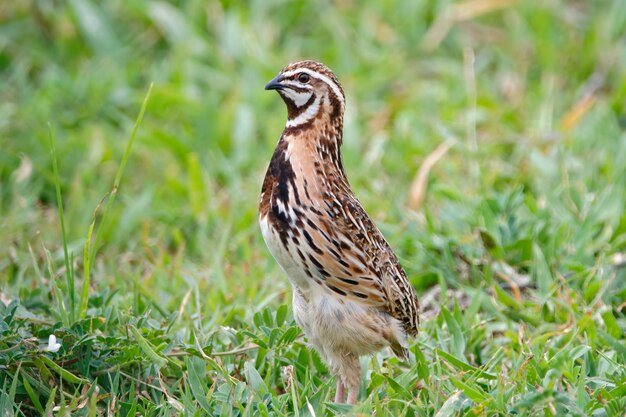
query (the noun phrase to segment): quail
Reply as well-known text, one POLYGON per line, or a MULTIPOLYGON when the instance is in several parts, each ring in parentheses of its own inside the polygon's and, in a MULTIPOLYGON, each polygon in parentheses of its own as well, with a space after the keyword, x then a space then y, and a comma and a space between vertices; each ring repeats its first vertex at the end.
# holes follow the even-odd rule
POLYGON ((416 294, 393 251, 353 193, 344 170, 340 149, 342 144, 345 97, 339 81, 326 65, 312 61, 300 61, 288 65, 265 86, 265 90, 276 90, 287 106, 287 122, 271 159, 263 184, 260 198, 259 219, 263 237, 272 255, 288 277, 293 288, 293 309, 295 320, 337 380, 335 402, 344 402, 347 388, 347 403, 356 404, 361 376, 360 356, 371 354, 387 346, 401 359, 409 359, 408 336, 418 335, 419 306, 416 294))

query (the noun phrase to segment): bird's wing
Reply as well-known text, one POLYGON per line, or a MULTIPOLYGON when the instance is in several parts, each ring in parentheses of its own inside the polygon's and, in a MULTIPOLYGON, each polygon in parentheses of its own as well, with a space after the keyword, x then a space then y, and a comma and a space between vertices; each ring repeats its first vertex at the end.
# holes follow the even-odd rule
POLYGON ((361 304, 374 307, 386 312, 403 323, 408 334, 417 333, 418 317, 418 301, 414 291, 396 257, 382 235, 354 196, 347 192, 334 194, 332 199, 326 199, 326 207, 321 208, 326 213, 310 213, 303 228, 305 238, 311 249, 308 254, 312 270, 322 284, 339 295, 361 304))

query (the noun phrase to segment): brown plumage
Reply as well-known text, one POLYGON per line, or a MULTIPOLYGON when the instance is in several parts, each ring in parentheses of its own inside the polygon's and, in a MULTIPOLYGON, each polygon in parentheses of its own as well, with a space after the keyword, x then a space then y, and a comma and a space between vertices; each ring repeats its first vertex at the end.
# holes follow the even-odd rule
POLYGON ((342 141, 345 98, 337 78, 325 65, 311 61, 302 61, 285 66, 279 75, 267 84, 266 89, 277 90, 287 106, 287 123, 273 155, 262 187, 259 216, 262 231, 269 250, 292 282, 294 315, 310 342, 329 366, 331 372, 339 377, 335 401, 343 403, 345 386, 349 388, 348 403, 356 403, 361 372, 358 358, 389 345, 397 356, 408 360, 408 335, 415 336, 418 331, 418 300, 396 256, 352 192, 343 167, 340 151, 342 141))

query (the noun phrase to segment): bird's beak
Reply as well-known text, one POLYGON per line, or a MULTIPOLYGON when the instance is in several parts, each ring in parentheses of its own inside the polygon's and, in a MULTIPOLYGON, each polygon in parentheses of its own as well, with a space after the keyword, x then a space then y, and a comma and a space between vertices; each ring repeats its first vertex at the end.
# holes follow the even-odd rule
POLYGON ((280 82, 283 78, 282 74, 280 74, 274 78, 266 84, 265 89, 266 90, 280 90, 286 87, 282 84, 280 82))

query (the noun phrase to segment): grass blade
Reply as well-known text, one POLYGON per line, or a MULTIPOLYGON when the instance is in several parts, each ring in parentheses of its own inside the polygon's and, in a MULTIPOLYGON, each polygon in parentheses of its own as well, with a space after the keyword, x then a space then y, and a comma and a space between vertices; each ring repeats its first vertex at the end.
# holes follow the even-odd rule
POLYGON ((465 355, 464 355, 466 343, 465 338, 458 323, 450 312, 443 305, 441 311, 443 315, 449 331, 452 337, 451 345, 451 349, 454 354, 456 358, 462 361, 466 361, 465 355))
MULTIPOLYGON (((39 400, 39 396, 37 394, 33 389, 28 381, 28 379, 26 376, 22 375, 22 380, 24 388, 28 396, 39 413, 44 413, 44 409, 39 400)), ((17 380, 17 376, 16 379, 14 380, 17 380)))
POLYGON ((67 237, 65 227, 63 204, 61 192, 60 180, 59 176, 56 149, 51 125, 48 123, 49 143, 52 162, 58 209, 64 253, 64 258, 66 270, 66 274, 67 290, 69 297, 70 304, 69 309, 69 319, 72 323, 74 320, 74 308, 75 304, 74 283, 74 277, 72 271, 69 253, 68 254, 67 237))
POLYGON ((161 356, 155 351, 151 345, 141 334, 138 329, 133 326, 130 327, 131 332, 141 348, 151 361, 160 368, 164 367, 167 363, 167 359, 166 359, 161 356))
POLYGON ((481 369, 468 364, 460 360, 454 356, 446 352, 439 349, 434 349, 434 352, 455 367, 463 371, 468 372, 472 372, 476 378, 484 378, 489 380, 493 380, 497 379, 496 375, 491 374, 482 370, 481 369))
POLYGON ((53 294, 57 305, 58 311, 61 321, 66 327, 70 327, 70 321, 64 299, 63 292, 62 288, 58 285, 52 264, 52 257, 48 249, 44 245, 43 248, 46 259, 48 271, 54 289, 53 294))
POLYGON ((211 408, 207 400, 205 385, 206 377, 206 370, 204 361, 202 359, 195 357, 184 358, 188 373, 188 382, 192 392, 199 405, 201 406, 203 410, 210 414, 212 413, 211 408))
POLYGON ((62 377, 65 380, 70 383, 75 384, 83 383, 84 384, 89 383, 89 381, 83 378, 77 376, 66 370, 53 361, 49 358, 45 356, 41 356, 40 358, 34 360, 36 364, 36 362, 40 361, 62 377))
POLYGON ((84 249, 83 260, 83 275, 84 273, 83 286, 79 303, 79 319, 83 319, 86 315, 88 304, 90 279, 91 265, 91 260, 90 256, 91 248, 92 235, 95 227, 97 214, 101 207, 104 200, 109 195, 107 194, 99 203, 93 213, 92 217, 92 221, 89 227, 84 249))
MULTIPOLYGON (((120 166, 117 171, 113 187, 103 210, 100 224, 98 231, 106 222, 108 212, 111 205, 114 201, 119 187, 127 161, 139 127, 142 121, 154 84, 151 83, 145 96, 138 116, 136 120, 130 137, 125 150, 120 166)), ((100 234, 96 231, 95 241, 93 245, 93 250, 90 251, 89 265, 93 264, 94 257, 99 246, 100 234)), ((90 244, 89 240, 86 244, 90 244)))

